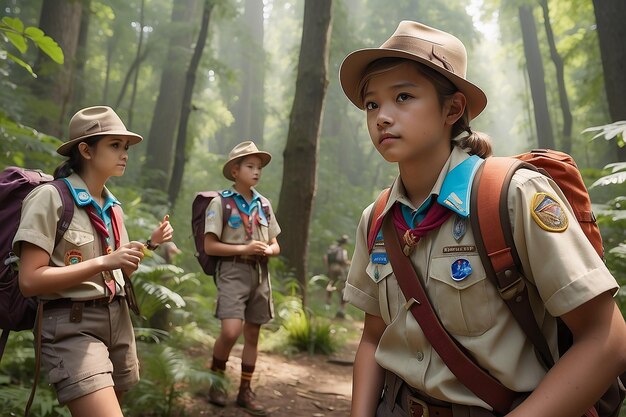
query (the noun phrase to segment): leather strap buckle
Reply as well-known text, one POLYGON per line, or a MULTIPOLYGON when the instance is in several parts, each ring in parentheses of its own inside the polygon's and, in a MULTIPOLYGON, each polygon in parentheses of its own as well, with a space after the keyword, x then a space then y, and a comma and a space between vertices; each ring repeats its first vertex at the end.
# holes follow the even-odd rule
POLYGON ((428 404, 424 401, 408 394, 407 399, 407 411, 410 417, 429 417, 429 409, 428 404))

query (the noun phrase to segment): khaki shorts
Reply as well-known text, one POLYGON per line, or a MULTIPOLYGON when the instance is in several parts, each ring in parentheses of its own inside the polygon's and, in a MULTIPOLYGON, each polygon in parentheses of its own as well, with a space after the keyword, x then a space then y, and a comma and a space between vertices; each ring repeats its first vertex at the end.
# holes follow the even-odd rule
POLYGON ((118 298, 107 306, 84 307, 81 321, 77 323, 69 322, 70 309, 66 307, 52 308, 45 309, 43 314, 41 362, 47 371, 49 383, 54 386, 60 404, 65 404, 71 401, 104 388, 113 386, 116 391, 126 391, 139 381, 139 366, 133 329, 127 304, 123 298, 118 298))
POLYGON ((215 316, 220 320, 229 318, 240 319, 253 324, 265 324, 273 318, 273 308, 269 283, 269 276, 259 279, 259 271, 254 265, 231 261, 224 261, 219 263, 216 280, 218 295, 216 312, 215 316))

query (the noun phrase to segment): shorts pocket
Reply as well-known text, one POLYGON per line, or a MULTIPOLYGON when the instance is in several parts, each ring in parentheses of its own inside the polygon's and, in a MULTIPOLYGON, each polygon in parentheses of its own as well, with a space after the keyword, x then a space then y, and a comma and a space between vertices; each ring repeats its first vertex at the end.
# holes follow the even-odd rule
POLYGON ((430 265, 429 272, 432 300, 433 305, 444 327, 453 334, 464 336, 474 336, 482 334, 492 327, 494 323, 494 306, 493 297, 496 296, 494 287, 489 281, 478 256, 476 256, 432 258, 430 265), (458 264, 459 259, 471 267, 471 273, 460 280, 452 264, 458 264))

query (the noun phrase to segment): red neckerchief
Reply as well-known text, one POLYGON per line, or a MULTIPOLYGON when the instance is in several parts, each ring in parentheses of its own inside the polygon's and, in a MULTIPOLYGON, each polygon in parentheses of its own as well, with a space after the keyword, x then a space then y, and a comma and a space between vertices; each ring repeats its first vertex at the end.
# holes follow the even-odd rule
POLYGON ((417 227, 411 229, 408 225, 402 213, 402 209, 398 201, 392 208, 393 223, 401 236, 402 234, 405 245, 403 249, 404 253, 408 256, 413 248, 417 244, 421 237, 425 236, 429 232, 441 226, 451 215, 452 211, 441 205, 435 202, 431 206, 428 210, 426 215, 417 227))
MULTIPOLYGON (((90 204, 85 207, 86 211, 93 226, 96 230, 101 239, 102 247, 105 254, 110 254, 113 250, 109 242, 110 234, 102 218, 97 214, 94 206, 90 204)), ((111 271, 103 271, 104 283, 110 292, 110 300, 116 295, 116 282, 111 271)), ((110 210, 115 246, 116 250, 120 245, 120 233, 117 215, 115 211, 111 207, 110 210)))

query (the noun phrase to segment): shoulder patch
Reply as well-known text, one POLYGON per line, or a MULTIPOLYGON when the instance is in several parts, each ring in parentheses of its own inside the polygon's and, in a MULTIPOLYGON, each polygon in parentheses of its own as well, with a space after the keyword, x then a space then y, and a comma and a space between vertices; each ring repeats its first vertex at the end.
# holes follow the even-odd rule
POLYGON ((562 232, 566 230, 568 226, 568 218, 566 212, 556 198, 546 193, 540 192, 534 195, 532 199, 531 210, 532 219, 543 229, 552 232, 562 232))
POLYGON ((219 194, 223 197, 230 197, 234 195, 234 192, 231 190, 224 190, 219 194))

